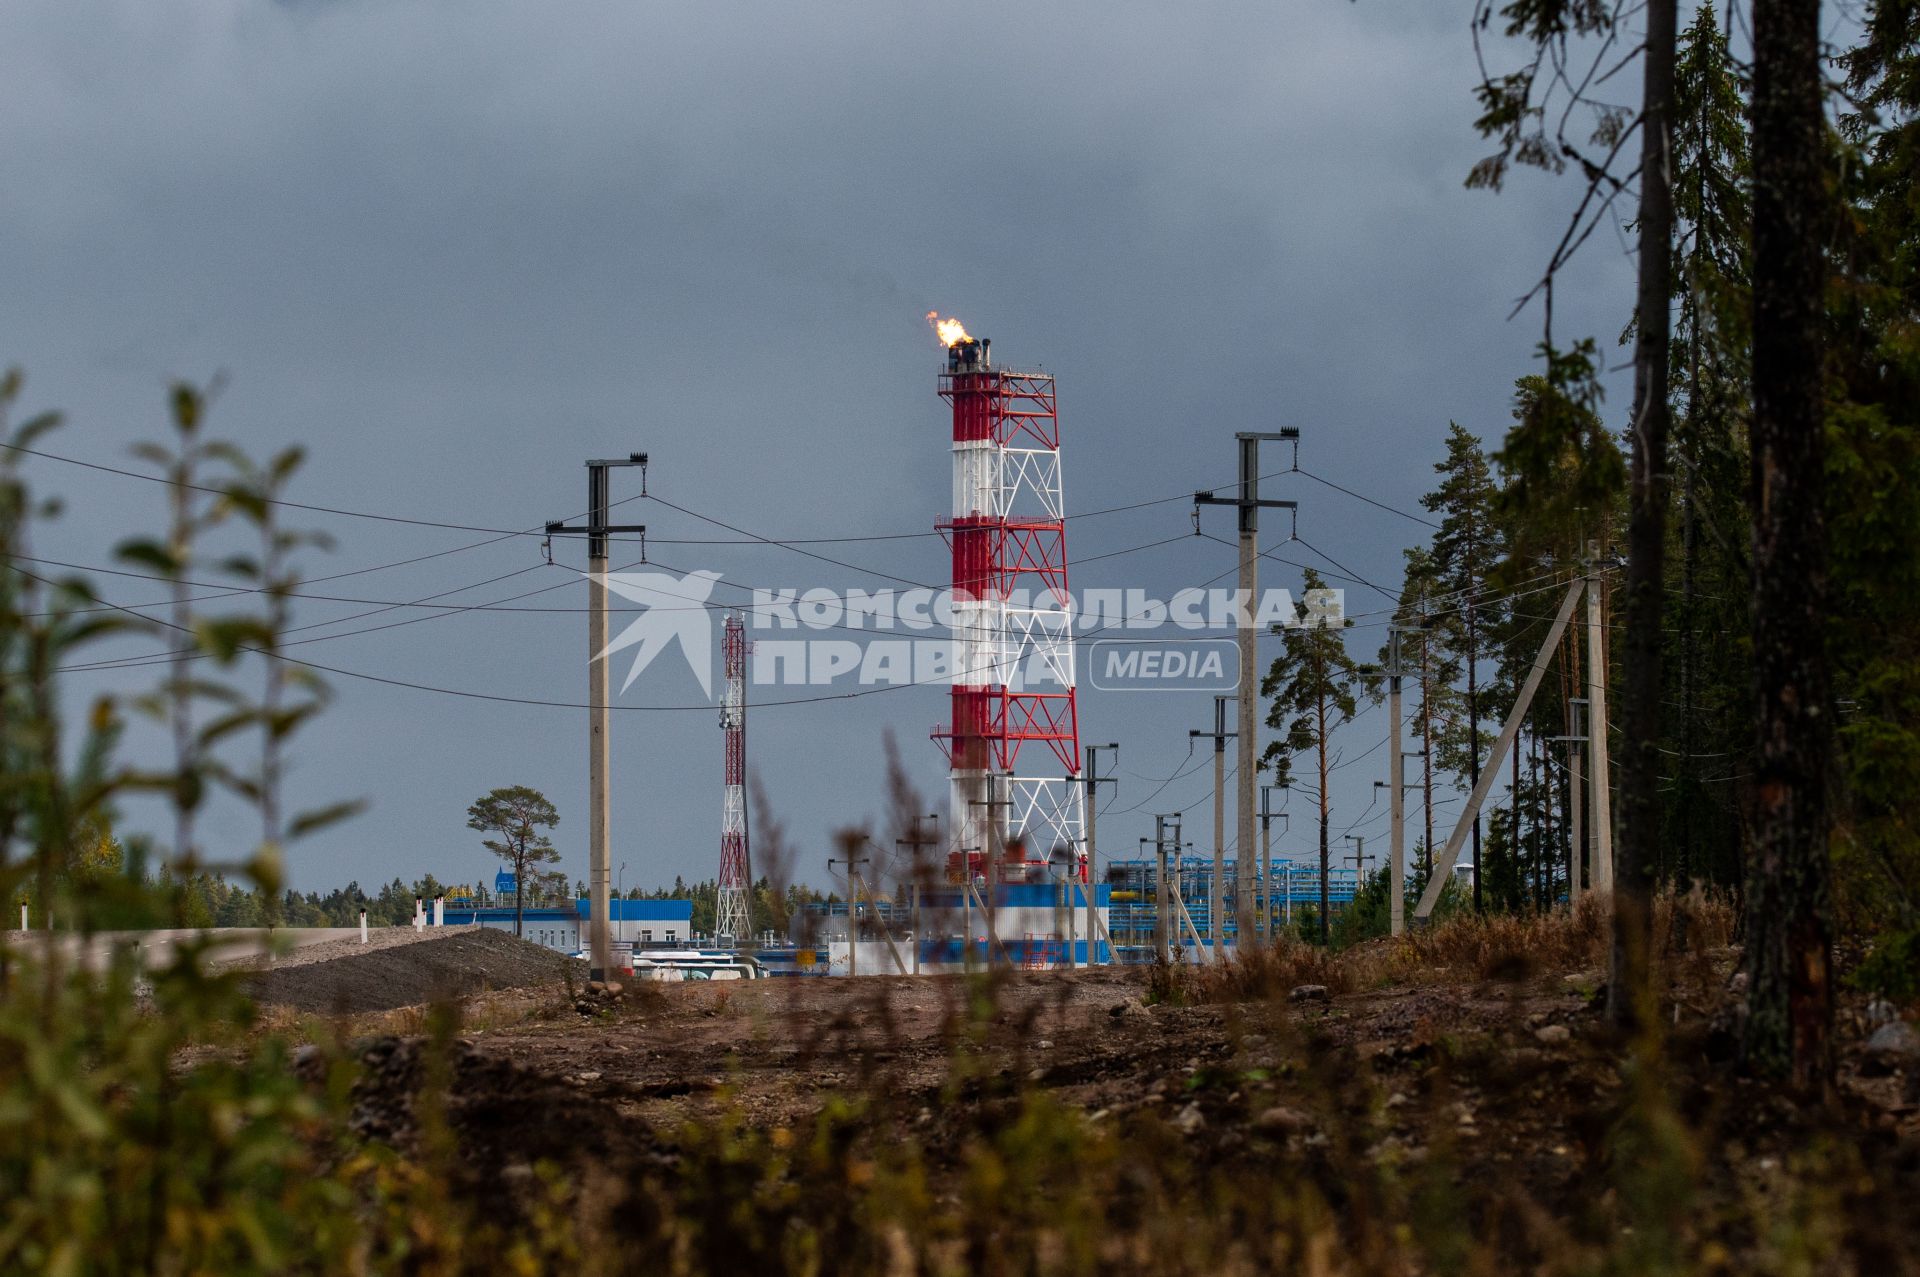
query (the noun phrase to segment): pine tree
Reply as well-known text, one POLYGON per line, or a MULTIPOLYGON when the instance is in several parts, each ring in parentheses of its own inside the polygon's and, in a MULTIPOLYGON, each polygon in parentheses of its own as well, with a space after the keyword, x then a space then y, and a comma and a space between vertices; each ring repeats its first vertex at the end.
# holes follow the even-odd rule
POLYGON ((523 915, 530 871, 559 860, 559 854, 541 828, 555 827, 559 819, 556 809, 539 791, 523 786, 496 788, 468 807, 468 828, 497 836, 483 841, 483 845, 513 868, 515 876, 515 935, 523 934, 523 915))
POLYGON ((1324 580, 1310 568, 1304 574, 1302 601, 1295 604, 1297 623, 1282 629, 1282 650, 1263 679, 1260 693, 1271 700, 1265 723, 1281 735, 1264 750, 1260 766, 1271 771, 1277 784, 1291 784, 1293 757, 1311 751, 1315 758, 1321 879, 1318 927, 1322 944, 1329 940, 1330 802, 1328 787, 1331 733, 1355 717, 1360 695, 1378 700, 1378 674, 1365 671, 1350 657, 1341 631, 1351 622, 1333 625, 1319 619, 1307 604, 1327 588, 1324 580))

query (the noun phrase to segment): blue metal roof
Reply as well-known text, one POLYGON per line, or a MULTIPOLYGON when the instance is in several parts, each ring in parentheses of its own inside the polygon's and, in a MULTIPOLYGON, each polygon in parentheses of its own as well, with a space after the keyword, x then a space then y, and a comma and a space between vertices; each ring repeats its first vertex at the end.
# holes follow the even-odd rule
MULTIPOLYGON (((615 898, 610 901, 610 919, 618 921, 659 922, 690 922, 692 910, 691 900, 635 899, 615 898)), ((584 920, 591 918, 590 899, 583 898, 576 900, 576 915, 584 920)))
MULTIPOLYGON (((515 916, 514 906, 509 903, 504 905, 449 905, 445 910, 444 916, 448 925, 466 925, 475 921, 492 920, 511 921, 515 916)), ((529 906, 522 911, 524 923, 574 921, 576 916, 572 908, 566 907, 539 907, 529 906)))
MULTIPOLYGON (((691 900, 642 900, 614 899, 610 913, 613 920, 623 921, 690 924, 692 909, 691 900)), ((578 899, 571 904, 527 906, 522 913, 525 920, 558 921, 589 920, 591 916, 590 899, 578 899)), ((450 922, 457 920, 461 925, 479 918, 513 918, 515 910, 510 899, 505 902, 487 905, 449 904, 445 914, 450 922)))

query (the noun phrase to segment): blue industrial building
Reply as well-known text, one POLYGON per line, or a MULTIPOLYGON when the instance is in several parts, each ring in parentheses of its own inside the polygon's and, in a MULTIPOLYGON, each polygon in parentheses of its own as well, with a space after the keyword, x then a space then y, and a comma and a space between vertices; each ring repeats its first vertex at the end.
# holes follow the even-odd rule
MULTIPOLYGON (((1141 858, 1110 861, 1105 874, 1112 891, 1109 927, 1113 945, 1122 962, 1150 961, 1155 950, 1157 865, 1154 859, 1141 858)), ((1319 864, 1276 857, 1272 862, 1270 879, 1254 865, 1252 912, 1257 916, 1265 908, 1276 931, 1291 926, 1297 911, 1308 906, 1318 910, 1321 886, 1319 864)), ((1214 864, 1211 856, 1183 855, 1176 862, 1170 857, 1169 878, 1194 932, 1210 944, 1212 922, 1209 907, 1214 864)), ((1352 868, 1332 867, 1328 874, 1327 889, 1330 915, 1337 916, 1353 899, 1360 877, 1352 868)), ((1223 939, 1229 947, 1238 941, 1235 919, 1237 865, 1234 856, 1226 858, 1222 920, 1223 939)), ((1169 946, 1193 949, 1192 937, 1176 906, 1170 903, 1174 924, 1169 946)))
MULTIPOLYGON (((621 948, 684 947, 693 942, 691 900, 612 899, 610 915, 613 943, 621 948)), ((591 900, 581 898, 569 901, 544 901, 526 906, 521 913, 524 939, 567 954, 581 950, 591 922, 591 900)), ((504 900, 498 891, 483 898, 449 898, 443 916, 447 926, 479 926, 512 932, 515 921, 511 876, 506 874, 508 890, 504 900)))

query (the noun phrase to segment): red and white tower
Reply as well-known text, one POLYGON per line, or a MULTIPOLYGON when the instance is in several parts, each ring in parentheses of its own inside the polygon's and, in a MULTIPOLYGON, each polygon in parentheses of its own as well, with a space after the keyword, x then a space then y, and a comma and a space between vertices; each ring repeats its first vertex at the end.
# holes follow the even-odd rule
POLYGON ((725 777, 715 937, 724 943, 744 943, 751 939, 749 900, 751 881, 745 802, 745 680, 747 649, 742 618, 735 612, 725 618, 723 646, 726 685, 720 711, 720 724, 725 737, 725 777))
POLYGON ((989 341, 971 339, 954 320, 935 325, 948 352, 938 391, 952 408, 953 515, 939 524, 952 549, 952 722, 934 734, 945 741, 950 767, 951 866, 978 878, 990 857, 1002 857, 1000 880, 1018 882, 1063 862, 1075 878, 1085 878, 1084 793, 1080 783, 1074 660, 1055 390, 1051 375, 993 368, 989 341), (1030 742, 1044 745, 1044 751, 1022 753, 1030 742))

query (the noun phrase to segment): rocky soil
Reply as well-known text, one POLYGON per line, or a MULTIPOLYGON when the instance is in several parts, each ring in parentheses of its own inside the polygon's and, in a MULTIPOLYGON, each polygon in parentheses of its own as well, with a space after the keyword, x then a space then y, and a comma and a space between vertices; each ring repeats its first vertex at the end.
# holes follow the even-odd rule
POLYGON ((585 964, 500 931, 482 928, 411 931, 403 938, 383 937, 384 943, 362 947, 356 940, 331 942, 301 950, 247 979, 252 993, 261 1003, 314 1014, 354 1015, 471 996, 488 991, 559 985, 571 975, 577 983, 586 980, 585 964))

